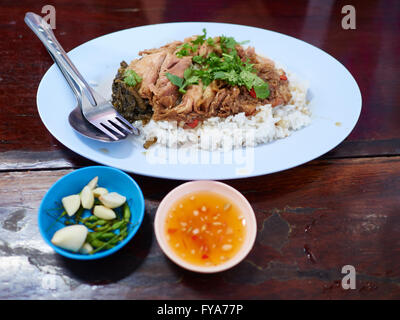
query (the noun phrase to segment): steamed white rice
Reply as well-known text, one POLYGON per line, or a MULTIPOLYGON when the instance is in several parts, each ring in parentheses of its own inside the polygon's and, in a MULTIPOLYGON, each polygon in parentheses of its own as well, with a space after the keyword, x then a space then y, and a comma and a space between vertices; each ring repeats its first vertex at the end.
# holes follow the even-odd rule
POLYGON ((293 74, 286 72, 289 82, 289 87, 292 94, 292 99, 288 105, 275 107, 273 109, 270 104, 257 107, 258 112, 253 116, 246 117, 244 113, 241 113, 224 118, 214 117, 208 119, 193 129, 184 129, 178 125, 176 121, 151 121, 143 127, 140 120, 133 124, 141 130, 141 135, 137 137, 139 143, 143 144, 145 141, 157 138, 156 145, 172 148, 185 147, 192 147, 205 150, 226 150, 259 145, 283 138, 288 137, 293 131, 298 130, 310 124, 311 120, 311 113, 307 106, 306 97, 308 86, 304 81, 301 81, 293 74))

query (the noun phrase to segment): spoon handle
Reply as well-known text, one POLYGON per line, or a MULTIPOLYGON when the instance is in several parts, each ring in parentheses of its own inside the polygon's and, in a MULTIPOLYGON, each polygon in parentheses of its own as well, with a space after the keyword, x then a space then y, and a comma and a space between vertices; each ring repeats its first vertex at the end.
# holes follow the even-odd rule
POLYGON ((72 62, 56 38, 50 26, 45 22, 43 18, 36 14, 28 11, 25 16, 24 21, 28 26, 37 36, 42 42, 55 62, 61 70, 72 89, 79 99, 84 94, 93 106, 97 106, 96 100, 94 97, 92 90, 86 81, 72 62))

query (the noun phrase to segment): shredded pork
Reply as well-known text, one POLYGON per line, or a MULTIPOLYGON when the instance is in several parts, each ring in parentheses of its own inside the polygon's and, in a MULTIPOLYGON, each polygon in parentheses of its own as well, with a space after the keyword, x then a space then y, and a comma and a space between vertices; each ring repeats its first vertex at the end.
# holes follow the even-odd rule
MULTIPOLYGON (((153 111, 152 119, 156 121, 161 120, 175 120, 190 123, 196 120, 204 120, 208 118, 217 116, 223 118, 243 112, 247 115, 254 115, 257 106, 268 104, 275 106, 288 104, 291 98, 288 82, 284 71, 276 68, 273 61, 256 54, 253 47, 244 48, 238 44, 234 47, 242 61, 249 61, 253 64, 258 76, 269 84, 270 95, 265 99, 256 98, 245 86, 232 86, 221 80, 214 80, 206 87, 201 83, 189 85, 184 94, 180 93, 177 86, 172 83, 167 77, 167 73, 183 78, 185 70, 192 65, 192 59, 194 55, 205 56, 217 50, 218 46, 210 46, 205 43, 199 46, 196 51, 182 57, 178 57, 177 53, 184 43, 188 43, 195 38, 186 38, 184 42, 175 41, 159 48, 141 51, 141 58, 134 60, 129 64, 128 69, 134 70, 142 79, 138 91, 141 97, 147 100, 152 107, 153 111)), ((219 36, 213 39, 218 44, 219 36)))

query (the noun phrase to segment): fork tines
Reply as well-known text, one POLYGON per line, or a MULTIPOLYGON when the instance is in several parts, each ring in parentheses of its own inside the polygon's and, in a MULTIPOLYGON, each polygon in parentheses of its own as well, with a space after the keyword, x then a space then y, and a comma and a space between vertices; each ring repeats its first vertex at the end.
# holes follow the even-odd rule
POLYGON ((125 130, 130 130, 128 131, 132 134, 139 135, 139 130, 133 126, 123 117, 119 114, 116 114, 116 118, 121 124, 126 126, 128 128, 125 130))
POLYGON ((105 134, 111 138, 116 141, 120 140, 121 138, 125 138, 127 134, 133 134, 133 133, 137 134, 138 130, 131 125, 128 121, 124 119, 120 116, 116 116, 115 118, 111 119, 107 118, 103 119, 99 119, 98 121, 92 121, 93 126, 94 125, 105 134))

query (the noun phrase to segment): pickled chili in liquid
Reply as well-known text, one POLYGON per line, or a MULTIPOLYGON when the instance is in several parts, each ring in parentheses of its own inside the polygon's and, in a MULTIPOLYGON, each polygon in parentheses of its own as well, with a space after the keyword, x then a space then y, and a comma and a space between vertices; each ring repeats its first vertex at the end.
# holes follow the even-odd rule
POLYGON ((217 193, 206 191, 202 191, 189 194, 183 197, 172 205, 167 215, 165 231, 168 243, 175 253, 183 259, 192 264, 204 266, 213 266, 218 265, 232 258, 240 249, 244 241, 246 234, 246 220, 237 205, 229 199, 217 193))

